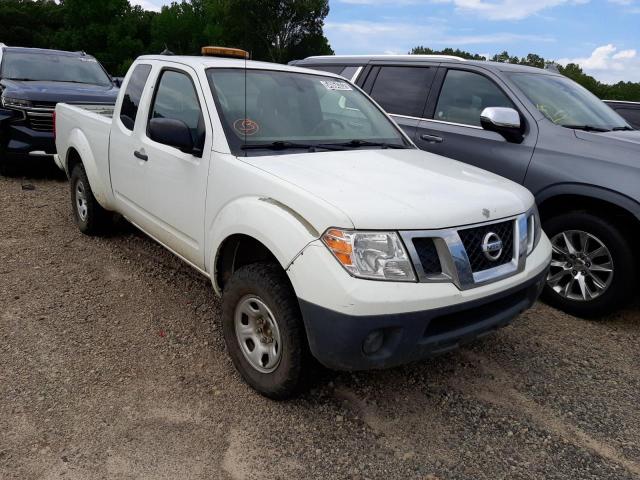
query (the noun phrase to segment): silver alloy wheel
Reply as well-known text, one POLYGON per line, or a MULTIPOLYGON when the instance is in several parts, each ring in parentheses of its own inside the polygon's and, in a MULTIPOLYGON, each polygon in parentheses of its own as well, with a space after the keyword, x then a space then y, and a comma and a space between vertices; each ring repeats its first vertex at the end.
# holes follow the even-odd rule
POLYGON ((552 247, 552 258, 550 270, 547 279, 547 285, 559 295, 570 300, 583 301, 590 301, 602 295, 610 287, 614 273, 613 259, 609 250, 602 241, 590 233, 578 230, 567 230, 556 235, 551 239, 552 247))
POLYGON ((85 187, 82 181, 78 181, 76 185, 76 189, 75 194, 77 211, 80 218, 83 222, 87 220, 86 219, 88 214, 88 207, 86 194, 85 187))
POLYGON ((246 295, 237 304, 234 317, 235 332, 242 352, 245 358, 253 368, 262 373, 270 373, 278 367, 282 356, 281 345, 281 338, 277 322, 269 307, 258 297, 254 295, 246 295))

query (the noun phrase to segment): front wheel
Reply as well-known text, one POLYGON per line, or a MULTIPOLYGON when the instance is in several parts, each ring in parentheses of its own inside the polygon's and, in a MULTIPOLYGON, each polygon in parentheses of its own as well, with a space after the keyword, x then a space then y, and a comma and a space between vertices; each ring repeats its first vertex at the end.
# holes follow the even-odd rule
POLYGON ((542 298, 549 304, 578 317, 589 318, 599 317, 611 313, 620 307, 631 295, 635 286, 637 261, 631 248, 629 236, 617 225, 601 217, 585 212, 576 211, 554 217, 545 222, 544 229, 552 243, 552 260, 542 298))
POLYGON ((0 175, 5 176, 12 176, 14 173, 13 165, 10 161, 6 154, 6 153, 2 147, 0 147, 0 175))
POLYGON ((223 290, 222 307, 223 330, 226 347, 236 368, 248 384, 264 396, 274 399, 283 399, 293 396, 299 389, 308 360, 306 338, 297 299, 285 273, 280 266, 274 263, 256 263, 239 268, 233 275, 223 290))
POLYGON ((110 224, 111 219, 109 212, 102 207, 94 197, 89 181, 84 168, 81 163, 74 167, 70 178, 71 196, 71 202, 74 219, 81 232, 87 235, 97 235, 105 232, 110 224))

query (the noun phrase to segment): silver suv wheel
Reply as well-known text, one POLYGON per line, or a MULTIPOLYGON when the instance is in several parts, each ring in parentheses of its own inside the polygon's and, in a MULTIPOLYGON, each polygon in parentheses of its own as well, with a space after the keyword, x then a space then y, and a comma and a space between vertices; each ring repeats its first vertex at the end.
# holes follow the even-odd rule
POLYGON ((613 259, 609 250, 602 241, 590 233, 578 230, 568 230, 557 234, 551 239, 552 247, 552 258, 550 270, 547 279, 548 286, 560 296, 574 301, 590 301, 602 295, 610 287, 614 273, 613 259))
POLYGON ((238 303, 235 310, 234 323, 236 336, 243 354, 245 358, 254 369, 262 373, 269 373, 274 371, 278 366, 282 357, 280 333, 276 319, 267 305, 258 297, 254 295, 245 295, 238 303))

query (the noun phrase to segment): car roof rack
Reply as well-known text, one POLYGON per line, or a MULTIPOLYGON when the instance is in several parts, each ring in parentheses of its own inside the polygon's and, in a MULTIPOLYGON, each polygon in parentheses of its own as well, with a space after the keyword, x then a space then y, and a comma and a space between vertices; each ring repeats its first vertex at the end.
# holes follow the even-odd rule
POLYGON ((466 61, 466 59, 462 57, 451 55, 423 54, 384 54, 380 55, 330 55, 312 56, 305 58, 305 60, 312 59, 334 58, 336 59, 357 58, 361 58, 365 59, 369 58, 376 59, 391 59, 389 60, 398 59, 412 59, 416 58, 431 59, 444 59, 460 61, 466 61))

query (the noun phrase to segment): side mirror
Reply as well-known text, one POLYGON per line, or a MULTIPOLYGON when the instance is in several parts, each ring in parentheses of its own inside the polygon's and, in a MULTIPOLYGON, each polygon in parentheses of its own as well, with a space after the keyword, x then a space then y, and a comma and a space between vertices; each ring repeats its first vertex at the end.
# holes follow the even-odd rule
POLYGON ((501 134, 507 140, 516 143, 520 143, 523 138, 521 126, 520 114, 514 108, 498 107, 487 107, 482 112, 480 118, 483 129, 501 134))
POLYGON ((112 80, 114 85, 119 88, 122 86, 122 78, 120 77, 113 77, 113 79, 112 80))
POLYGON ((185 153, 197 155, 199 152, 195 151, 192 137, 190 129, 183 121, 165 118, 153 118, 149 120, 148 131, 148 137, 155 142, 174 147, 185 153))

